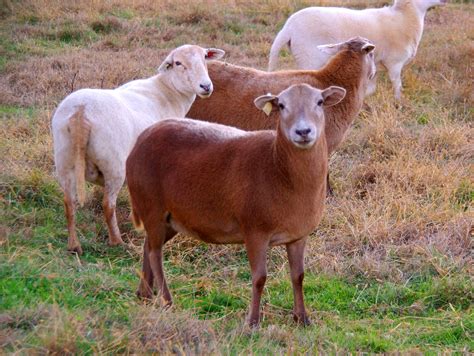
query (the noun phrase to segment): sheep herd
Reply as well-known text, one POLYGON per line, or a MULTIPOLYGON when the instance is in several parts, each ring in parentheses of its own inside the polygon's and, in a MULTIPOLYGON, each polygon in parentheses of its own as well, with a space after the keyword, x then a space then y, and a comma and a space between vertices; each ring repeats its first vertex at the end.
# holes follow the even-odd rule
POLYGON ((245 245, 251 269, 252 295, 248 324, 258 326, 260 319, 260 299, 266 279, 266 257, 269 247, 286 245, 294 294, 294 320, 303 325, 310 324, 303 302, 304 253, 307 236, 315 230, 322 216, 328 185, 328 158, 341 143, 362 107, 365 96, 375 91, 376 63, 386 67, 394 88, 395 99, 401 99, 401 69, 414 56, 422 34, 424 17, 428 8, 445 3, 445 0, 396 0, 392 6, 379 9, 353 10, 341 8, 310 7, 293 14, 276 37, 271 49, 269 69, 274 71, 281 46, 288 45, 299 69, 271 72, 266 72, 216 61, 224 56, 224 50, 187 45, 174 49, 159 66, 157 76, 132 81, 112 90, 96 89, 81 89, 67 96, 56 109, 52 121, 56 174, 63 192, 69 234, 68 249, 81 255, 82 251, 75 227, 76 203, 83 204, 85 199, 85 180, 104 187, 103 206, 111 245, 123 244, 117 221, 115 209, 118 194, 126 179, 129 190, 134 225, 146 229, 143 262, 143 273, 137 293, 140 298, 152 299, 155 287, 164 306, 172 302, 163 271, 163 245, 180 232, 208 243, 245 245))

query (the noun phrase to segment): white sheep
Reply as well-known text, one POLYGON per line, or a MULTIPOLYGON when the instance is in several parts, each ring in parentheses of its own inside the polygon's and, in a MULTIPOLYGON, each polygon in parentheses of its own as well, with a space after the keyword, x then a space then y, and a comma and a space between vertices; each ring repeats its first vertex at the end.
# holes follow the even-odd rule
POLYGON ((117 196, 125 180, 125 162, 139 134, 152 124, 167 117, 184 117, 197 96, 204 98, 210 96, 213 90, 213 85, 208 75, 206 60, 220 58, 224 55, 224 51, 212 48, 206 49, 193 45, 184 45, 172 51, 158 69, 158 74, 149 78, 132 81, 112 90, 96 89, 81 89, 67 96, 59 105, 52 119, 52 130, 54 145, 54 154, 57 177, 64 193, 64 201, 69 233, 68 250, 82 254, 82 249, 75 230, 75 209, 76 201, 83 205, 85 198, 85 180, 104 186, 103 206, 109 233, 109 245, 123 244, 117 222, 115 210, 117 196))
MULTIPOLYGON (((282 30, 277 35, 270 50, 269 69, 271 71, 276 69, 280 49, 285 45, 289 46, 291 52, 295 58, 298 68, 303 69, 319 69, 329 60, 330 55, 318 49, 318 45, 323 45, 329 43, 341 42, 355 36, 365 37, 374 43, 377 48, 376 55, 376 63, 381 64, 386 68, 393 86, 395 98, 401 100, 401 72, 403 67, 414 58, 422 35, 425 15, 428 9, 434 6, 446 4, 447 0, 395 0, 393 6, 381 8, 359 10, 331 7, 309 7, 294 13, 286 22, 282 30)), ((375 90, 375 79, 368 89, 366 95, 372 94, 375 90)))

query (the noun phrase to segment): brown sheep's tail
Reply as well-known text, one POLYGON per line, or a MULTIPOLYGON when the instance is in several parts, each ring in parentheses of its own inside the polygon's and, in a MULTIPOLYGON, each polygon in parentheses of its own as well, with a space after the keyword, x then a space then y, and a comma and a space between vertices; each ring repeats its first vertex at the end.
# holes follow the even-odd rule
POLYGON ((86 151, 86 150, 90 135, 91 127, 90 123, 85 116, 84 111, 84 106, 80 106, 78 109, 70 119, 71 127, 71 136, 73 145, 74 159, 74 168, 76 184, 76 192, 78 201, 81 207, 84 204, 86 195, 85 186, 86 151))

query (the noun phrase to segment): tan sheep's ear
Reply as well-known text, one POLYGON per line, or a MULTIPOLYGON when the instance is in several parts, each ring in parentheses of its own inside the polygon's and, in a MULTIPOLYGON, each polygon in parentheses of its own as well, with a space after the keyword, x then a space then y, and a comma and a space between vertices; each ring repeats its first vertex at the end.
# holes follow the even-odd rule
POLYGON ((158 73, 163 73, 173 67, 173 52, 171 52, 162 63, 158 68, 158 73))
POLYGON ((255 106, 259 109, 265 112, 265 113, 268 117, 273 110, 273 109, 277 107, 278 103, 278 97, 268 93, 268 94, 257 97, 254 101, 255 106))
POLYGON ((346 95, 346 91, 344 88, 336 86, 331 86, 321 92, 324 101, 323 104, 325 107, 332 106, 337 104, 344 99, 345 95, 346 95))
POLYGON ((323 52, 331 55, 335 55, 336 54, 341 50, 344 43, 339 43, 337 44, 331 44, 321 45, 317 46, 318 49, 323 52))
POLYGON ((209 48, 205 49, 205 59, 209 60, 213 60, 222 58, 225 54, 225 51, 220 49, 214 48, 209 48))
POLYGON ((371 52, 375 49, 375 45, 374 45, 370 43, 367 43, 363 45, 361 49, 363 51, 367 54, 371 52))

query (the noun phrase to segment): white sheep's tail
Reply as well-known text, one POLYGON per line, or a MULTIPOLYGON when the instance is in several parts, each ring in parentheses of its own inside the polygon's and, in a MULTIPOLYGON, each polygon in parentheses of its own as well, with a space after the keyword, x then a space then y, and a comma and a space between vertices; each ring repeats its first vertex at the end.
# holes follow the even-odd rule
POLYGON ((281 49, 284 45, 288 45, 289 46, 291 38, 287 32, 285 25, 280 32, 277 35, 273 43, 270 51, 268 71, 273 71, 276 69, 278 62, 279 54, 281 49))
POLYGON ((73 145, 74 159, 74 169, 76 184, 76 192, 78 201, 81 207, 84 205, 86 192, 85 191, 85 179, 86 157, 86 150, 90 135, 91 126, 84 113, 84 106, 80 106, 78 109, 70 119, 71 126, 71 136, 73 145))

